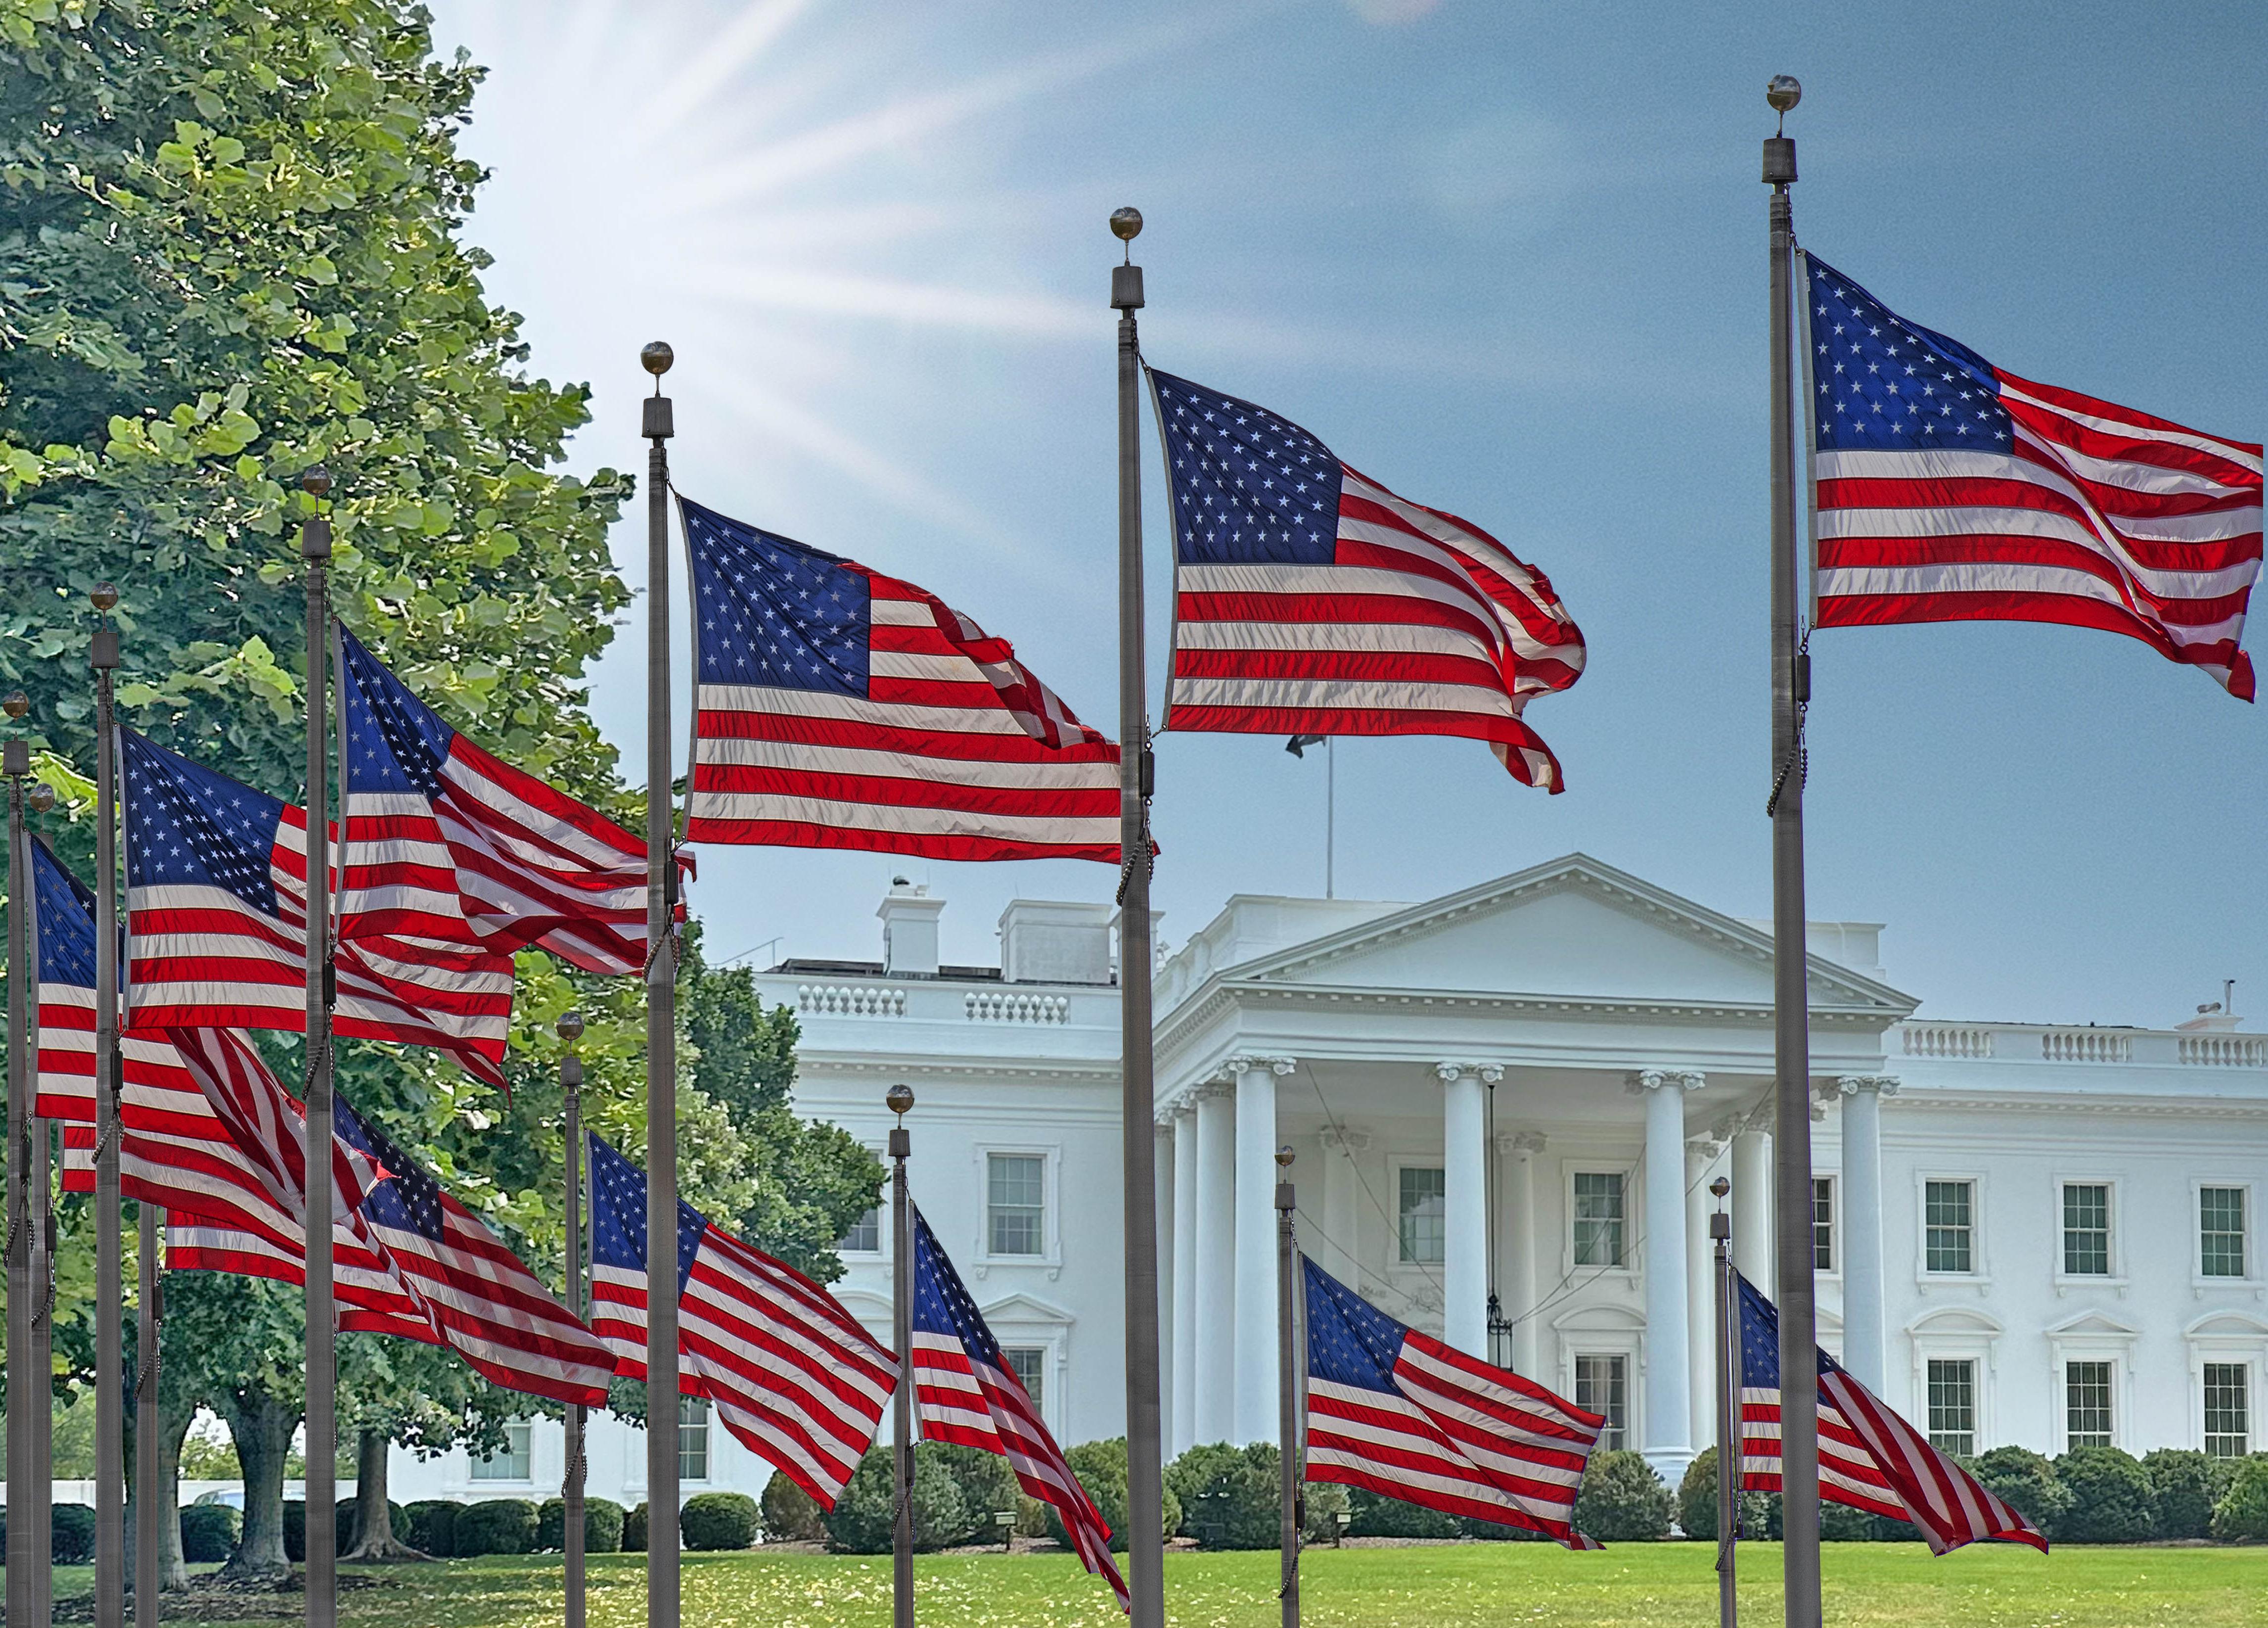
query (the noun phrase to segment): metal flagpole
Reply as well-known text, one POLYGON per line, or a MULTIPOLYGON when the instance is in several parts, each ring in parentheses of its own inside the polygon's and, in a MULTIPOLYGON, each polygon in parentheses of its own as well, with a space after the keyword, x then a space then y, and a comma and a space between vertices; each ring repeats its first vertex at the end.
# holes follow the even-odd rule
POLYGON ((117 808, 114 742, 114 676, 120 663, 119 633, 107 615, 117 603, 116 589, 106 582, 90 596, 102 620, 92 634, 91 658, 96 689, 97 804, 95 921, 97 1119, 96 1192, 96 1501, 95 1620, 99 1628, 123 1628, 125 1586, 123 1309, 120 1139, 122 1135, 116 871, 117 808))
MULTIPOLYGON (((35 1224, 31 1184, 33 1129, 31 1112, 35 1063, 29 1048, 30 866, 24 826, 25 780, 30 770, 28 741, 14 737, 0 745, 0 773, 7 777, 8 955, 8 1222, 6 1234, 7 1330, 7 1477, 22 1514, 28 1515, 22 1492, 33 1484, 29 1462, 36 1441, 32 1425, 32 1231, 35 1224)), ((33 1618, 35 1521, 21 1518, 8 1522, 6 1539, 6 1622, 26 1624, 33 1618)), ((28 699, 18 690, 0 702, 0 711, 19 725, 28 710, 28 699)))
MULTIPOLYGON (((327 570, 333 540, 328 515, 316 512, 302 522, 301 553, 306 564, 306 1075, 304 1160, 306 1201, 306 1464, 305 1484, 306 1622, 308 1628, 334 1628, 336 1619, 336 1365, 333 1257, 333 1189, 330 1175, 334 1129, 331 1018, 332 983, 329 818, 330 740, 328 660, 331 630, 327 570)), ((302 475, 301 490, 319 505, 330 490, 330 476, 319 467, 302 475)))
POLYGON ((893 1628, 914 1628, 914 1607, 912 1486, 913 1483, 913 1379, 911 1342, 915 1237, 907 1175, 909 1138, 902 1118, 914 1104, 914 1093, 902 1083, 890 1087, 885 1102, 899 1120, 889 1133, 888 1153, 891 1160, 894 1301, 894 1347, 900 1370, 894 1402, 893 1440, 894 1506, 893 1536, 893 1628))
POLYGON ((1300 1466, 1297 1376, 1298 1330, 1295 1314, 1296 1246, 1292 1224, 1296 1203, 1291 1171, 1295 1153, 1287 1145, 1274 1155, 1281 1174, 1274 1193, 1278 1219, 1279 1448, 1279 1529, 1281 1628, 1297 1628, 1300 1619, 1300 1466))
POLYGON ((1782 130, 1764 143, 1762 180, 1770 186, 1771 726, 1774 782, 1767 809, 1772 822, 1775 981, 1777 1291, 1780 1355, 1785 1606, 1786 1628, 1820 1628, 1821 1591, 1814 1258, 1809 1229, 1794 1223, 1809 1211, 1812 1194, 1807 952, 1802 800, 1805 770, 1801 723, 1808 696, 1808 667, 1798 624, 1802 596, 1797 558, 1791 284, 1793 234, 1788 188, 1797 178, 1795 143, 1784 134, 1784 115, 1800 101, 1800 87, 1792 77, 1778 76, 1768 87, 1767 101, 1782 117, 1782 130))
POLYGON ((1720 1175, 1709 1187, 1719 1205, 1708 1219, 1713 1263, 1716 1400, 1716 1421, 1719 1601, 1720 1628, 1737 1628, 1735 1579, 1738 1498, 1743 1456, 1739 1433, 1739 1352, 1730 1238, 1730 1219, 1723 1204, 1731 1183, 1720 1175))
MULTIPOLYGON (((585 1069, 573 1048, 585 1029, 578 1013, 568 1011, 557 1020, 554 1029, 565 1048, 558 1066, 563 1100, 565 1276, 566 1304, 577 1319, 587 1319, 582 1186, 584 1151, 580 1097, 585 1069)), ((585 1406, 578 1402, 569 1405, 566 1418, 565 1462, 562 1485, 565 1628, 584 1628, 585 1618, 585 1406)))
POLYGON ((1142 228, 1141 214, 1129 206, 1113 212, 1110 230, 1128 247, 1126 262, 1113 269, 1111 305, 1120 314, 1117 349, 1121 804, 1121 950, 1123 1227, 1129 1498, 1129 1577, 1131 1628, 1163 1628, 1163 1510, 1152 1058, 1151 844, 1146 816, 1154 776, 1146 713, 1138 395, 1140 369, 1136 311, 1145 306, 1142 269, 1130 264, 1130 242, 1142 228))
POLYGON ((647 1253, 648 1309, 647 1360, 648 1628, 677 1628, 680 1617, 679 1382, 676 1098, 674 1064, 674 890, 667 440, 674 435, 673 403, 660 390, 661 377, 674 362, 671 347, 657 341, 642 349, 641 364, 655 379, 655 392, 644 402, 642 432, 648 443, 647 844, 649 852, 646 1069, 649 1192, 647 1253))
POLYGON ((135 1513, 135 1628, 158 1628, 158 1595, 162 1588, 160 1499, 166 1494, 159 1444, 160 1329, 162 1311, 158 1278, 162 1219, 158 1207, 145 1200, 138 1202, 137 1319, 135 1513))

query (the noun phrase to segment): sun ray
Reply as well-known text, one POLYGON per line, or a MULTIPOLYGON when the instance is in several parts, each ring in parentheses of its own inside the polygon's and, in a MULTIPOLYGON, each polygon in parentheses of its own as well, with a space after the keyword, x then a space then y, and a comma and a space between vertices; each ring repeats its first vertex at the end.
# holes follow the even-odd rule
POLYGON ((721 267, 711 272, 679 270, 666 279, 678 287, 763 308, 873 318, 937 327, 969 328, 1052 339, 1094 334, 1097 321, 1093 309, 1043 295, 990 292, 829 272, 721 267))
POLYGON ((687 58, 686 65, 658 92, 632 128, 641 144, 648 145, 686 122, 755 59, 809 9, 809 0, 754 0, 722 34, 687 58))

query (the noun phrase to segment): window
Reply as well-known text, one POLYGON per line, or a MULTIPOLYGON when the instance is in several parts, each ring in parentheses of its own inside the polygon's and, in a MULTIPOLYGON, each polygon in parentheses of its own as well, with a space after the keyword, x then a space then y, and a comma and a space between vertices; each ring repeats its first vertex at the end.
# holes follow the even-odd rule
POLYGON ((1833 1233, 1833 1177, 1818 1177, 1813 1181, 1813 1227, 1815 1271, 1822 1274, 1836 1270, 1833 1233))
POLYGON ((1975 1360, 1933 1359, 1928 1361, 1926 1377, 1929 1440, 1939 1450, 1962 1456, 1973 1455, 1976 1450, 1975 1360))
POLYGON ((506 1425, 504 1444, 490 1455, 473 1460, 469 1477, 475 1481, 525 1482, 531 1479, 530 1425, 523 1422, 506 1425))
POLYGON ((1620 1172, 1578 1172, 1573 1175, 1573 1237, 1574 1263, 1579 1266, 1619 1267, 1624 1263, 1625 1214, 1624 1177, 1620 1172))
POLYGON ((1931 1272, 1969 1274, 1974 1272, 1974 1183, 1967 1181, 1931 1181, 1925 1183, 1925 1269, 1931 1272))
POLYGON ((2113 1446, 2112 1389, 2114 1365, 2107 1360, 2068 1361, 2066 1366, 2066 1444, 2070 1448, 2113 1446))
POLYGON ((988 1154, 988 1252, 996 1256, 1040 1256, 1045 1253, 1044 1200, 1045 1188, 1045 1159, 1038 1154, 988 1154))
POLYGON ((684 1481, 706 1481, 710 1475, 710 1405, 705 1400, 681 1396, 679 1409, 679 1476, 684 1481))
POLYGON ((2204 1416, 2204 1448, 2208 1457, 2241 1459, 2250 1452, 2249 1412, 2249 1368, 2242 1363, 2207 1363, 2203 1366, 2204 1416))
POLYGON ((1400 1261, 1406 1263, 1441 1263, 1445 1254, 1445 1171, 1441 1168, 1403 1165, 1398 1171, 1397 1222, 1400 1261))
POLYGON ((1044 1365, 1047 1353, 1045 1348, 1035 1346, 1006 1346, 1002 1348, 1002 1355, 1008 1367, 1030 1400, 1035 1411, 1044 1412, 1044 1365))
POLYGON ((2110 1188, 2104 1183, 2066 1183, 2063 1188, 2063 1271, 2069 1276, 2109 1276, 2111 1271, 2110 1241, 2110 1188))
POLYGON ((2240 1187, 2201 1187, 2199 1192, 2201 1274, 2206 1278, 2247 1278, 2246 1190, 2240 1187))
POLYGON ((1628 1357, 1619 1354, 1607 1355, 1578 1355, 1575 1359, 1575 1403, 1580 1409, 1605 1417, 1607 1422, 1597 1444, 1601 1451, 1622 1450, 1627 1443, 1627 1385, 1628 1357))
POLYGON ((865 1211, 852 1223, 838 1243, 838 1251, 845 1253, 879 1253, 881 1249, 880 1210, 879 1205, 865 1211))

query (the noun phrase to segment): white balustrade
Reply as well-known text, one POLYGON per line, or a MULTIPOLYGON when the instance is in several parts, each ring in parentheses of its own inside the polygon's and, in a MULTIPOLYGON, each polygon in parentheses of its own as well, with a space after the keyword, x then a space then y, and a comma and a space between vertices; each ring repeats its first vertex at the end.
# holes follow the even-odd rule
POLYGON ((973 1021, 991 1021, 1057 1024, 1067 1022, 1070 1001, 1066 997, 1016 991, 1001 991, 971 993, 963 997, 967 1018, 973 1021))
POLYGON ((2185 1035, 2179 1039, 2178 1057, 2182 1064, 2250 1067, 2268 1067, 2268 1039, 2223 1035, 2185 1035))
POLYGON ((1959 1058, 1991 1058, 1994 1055, 1992 1030, 1975 1026, 1909 1023, 1904 1026, 1904 1051, 1906 1056, 1959 1058))
POLYGON ((866 985, 806 985, 798 987, 798 1011, 806 1014, 887 1017, 903 1016, 906 1008, 907 992, 904 989, 866 985))
POLYGON ((2095 1028, 2050 1029, 2040 1034, 2042 1057, 2049 1062, 2125 1063, 2131 1060, 2132 1036, 2127 1034, 2095 1028))

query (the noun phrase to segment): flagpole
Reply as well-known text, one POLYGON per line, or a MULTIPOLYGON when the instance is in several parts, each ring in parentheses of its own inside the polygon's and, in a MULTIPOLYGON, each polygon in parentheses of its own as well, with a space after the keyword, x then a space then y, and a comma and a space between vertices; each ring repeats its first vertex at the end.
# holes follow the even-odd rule
POLYGON ((1121 313, 1117 335, 1118 492, 1122 895, 1120 948, 1125 1305, 1130 1628, 1163 1628, 1163 1471, 1159 1366, 1159 1324, 1152 1049, 1151 842, 1146 815, 1154 775, 1146 712, 1138 413, 1140 365, 1136 312, 1145 306, 1142 269, 1130 264, 1130 242, 1142 228, 1140 212, 1128 206, 1112 213, 1110 230, 1127 247, 1125 264, 1113 269, 1111 306, 1121 313))
MULTIPOLYGON (((25 835, 25 780, 30 770, 28 741, 14 737, 0 744, 0 774, 7 778, 8 896, 7 917, 9 1056, 7 1078, 9 1216, 6 1235, 7 1327, 7 1471, 9 1489, 18 1492, 18 1507, 28 1517, 21 1492, 33 1482, 29 1462, 35 1442, 32 1424, 32 1230, 33 1225, 31 1185, 33 1125, 30 1113, 35 1064, 28 1047, 30 866, 25 835)), ((35 1521, 25 1517, 7 1523, 6 1622, 28 1624, 33 1617, 35 1521)), ((19 725, 28 710, 28 699, 18 690, 0 701, 0 711, 19 725)))
POLYGON ((677 1628, 680 1620, 679 1403, 676 1095, 674 1067, 674 839, 667 440, 674 436, 673 402, 661 393, 661 379, 674 361, 671 347, 658 341, 642 349, 641 364, 655 380, 654 394, 644 401, 642 433, 649 441, 647 483, 648 551, 647 756, 648 937, 646 1036, 648 1169, 647 1469, 648 1517, 648 1628, 677 1628))
MULTIPOLYGON (((305 1620, 308 1628, 335 1628, 336 1615, 335 1463, 336 1416, 331 1149, 334 1135, 332 1035, 331 879, 328 834, 330 762, 328 673, 330 624, 327 569, 333 541, 328 516, 318 512, 303 521, 300 552, 306 564, 306 1059, 305 1150, 306 1332, 305 1620)), ((330 490, 330 476, 319 467, 302 475, 302 490, 319 505, 330 490)))
POLYGON ((893 1628, 912 1628, 915 1622, 913 1559, 914 1527, 912 1512, 914 1381, 911 1355, 915 1238, 907 1172, 910 1138, 902 1118, 914 1104, 914 1093, 901 1083, 889 1088, 885 1102, 899 1121, 890 1131, 887 1149, 891 1160, 894 1307, 894 1349, 900 1368, 894 1400, 893 1440, 893 1628))
MULTIPOLYGON (((557 1020, 554 1029, 565 1048, 558 1066, 563 1099, 565 1286, 567 1308, 578 1319, 587 1318, 582 1211, 582 1167, 584 1153, 580 1097, 585 1068, 573 1048, 585 1029, 578 1013, 568 1011, 557 1020)), ((566 1418, 565 1462, 562 1487, 565 1628, 584 1628, 585 1621, 585 1406, 579 1403, 569 1404, 566 1418)))
POLYGON ((1775 1002, 1777 1295, 1779 1314, 1785 1617, 1788 1628, 1819 1628, 1822 1619, 1814 1263, 1810 1230, 1796 1222, 1809 1212, 1812 1192, 1807 947, 1802 799, 1805 769, 1800 716, 1808 698, 1808 670, 1798 626, 1802 596, 1797 562, 1791 284, 1793 234, 1788 188, 1798 178, 1794 140, 1784 135, 1784 117, 1800 100, 1800 88, 1793 77, 1773 78, 1766 99, 1782 119, 1781 132, 1764 142, 1762 180, 1771 188, 1769 210, 1771 313, 1771 731, 1774 782, 1767 809, 1772 821, 1775 1002))
POLYGON ((1295 1308, 1296 1247, 1293 1227, 1296 1199, 1290 1172, 1295 1155, 1287 1145, 1274 1155, 1281 1174, 1274 1194, 1278 1218, 1279 1450, 1279 1527, 1281 1628, 1298 1628, 1300 1618, 1300 1472, 1296 1356, 1298 1343, 1295 1308))
POLYGON ((137 1201, 137 1320, 135 1509, 135 1628, 158 1628, 158 1595, 162 1587, 160 1498, 165 1487, 159 1449, 160 1325, 162 1315, 158 1282, 161 1216, 158 1206, 144 1199, 137 1201))
POLYGON ((1718 1543, 1719 1604, 1720 1628, 1737 1628, 1737 1603, 1735 1583, 1738 1497, 1744 1456, 1739 1433, 1737 1316, 1734 1303, 1729 1215, 1723 1205, 1731 1183, 1720 1175, 1709 1186, 1719 1204, 1709 1219, 1714 1292, 1718 1543))
POLYGON ((120 658, 119 633, 107 616, 118 600, 117 589, 105 582, 90 595, 101 620, 92 634, 91 657, 96 688, 97 798, 95 925, 97 1120, 96 1191, 96 1492, 95 1620, 99 1628, 123 1628, 125 1585, 123 1312, 120 1138, 122 1134, 115 833, 117 822, 114 685, 120 658))

